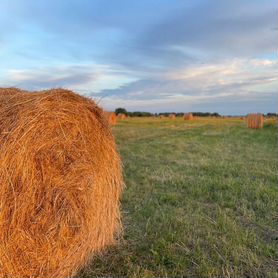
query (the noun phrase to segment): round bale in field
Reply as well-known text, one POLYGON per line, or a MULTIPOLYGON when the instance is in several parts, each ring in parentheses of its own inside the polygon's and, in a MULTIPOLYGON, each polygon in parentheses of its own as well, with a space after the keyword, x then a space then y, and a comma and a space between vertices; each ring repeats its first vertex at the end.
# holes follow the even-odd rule
POLYGON ((110 125, 116 125, 116 123, 117 117, 115 113, 113 112, 104 111, 105 118, 106 118, 110 125))
POLYGON ((176 115, 174 114, 170 114, 169 117, 171 119, 175 119, 176 117, 176 115))
POLYGON ((256 114, 248 114, 246 118, 246 123, 248 128, 257 129, 263 128, 264 120, 264 118, 262 114, 258 113, 256 114))
POLYGON ((127 118, 126 114, 122 113, 119 113, 117 116, 118 119, 122 120, 127 118))
POLYGON ((186 120, 193 120, 193 114, 191 113, 186 113, 183 115, 183 119, 186 120))
POLYGON ((120 159, 117 152, 113 136, 102 111, 93 101, 63 89, 56 89, 34 93, 23 92, 5 99, 5 94, 1 95, 0 102, 0 277, 12 277, 16 278, 29 277, 72 277, 83 266, 88 262, 92 255, 115 242, 121 228, 119 206, 119 200, 123 185, 120 159))

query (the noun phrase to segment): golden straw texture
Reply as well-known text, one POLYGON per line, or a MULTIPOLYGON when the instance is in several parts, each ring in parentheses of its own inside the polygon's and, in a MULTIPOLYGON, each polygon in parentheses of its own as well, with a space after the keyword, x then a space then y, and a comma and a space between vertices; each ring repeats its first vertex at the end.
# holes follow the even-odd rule
POLYGON ((119 200, 123 185, 120 159, 116 150, 114 139, 102 112, 93 101, 62 89, 56 89, 34 93, 29 93, 14 89, 0 89, 0 277, 12 277, 16 278, 31 277, 72 277, 81 267, 85 265, 94 253, 100 251, 106 246, 114 243, 118 232, 121 228, 120 221, 119 200))

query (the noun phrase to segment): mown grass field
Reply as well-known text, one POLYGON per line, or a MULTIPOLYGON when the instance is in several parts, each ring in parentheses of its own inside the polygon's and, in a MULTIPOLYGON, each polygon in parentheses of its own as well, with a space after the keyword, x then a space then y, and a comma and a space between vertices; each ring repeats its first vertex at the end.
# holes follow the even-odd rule
POLYGON ((119 122, 113 130, 123 162, 126 187, 122 199, 122 209, 124 229, 124 237, 120 244, 94 259, 88 267, 82 271, 79 277, 103 276, 156 277, 192 276, 205 277, 277 277, 277 244, 278 240, 277 223, 277 130, 275 120, 268 120, 262 130, 247 129, 243 120, 237 119, 200 119, 191 121, 143 118, 131 118, 119 122))

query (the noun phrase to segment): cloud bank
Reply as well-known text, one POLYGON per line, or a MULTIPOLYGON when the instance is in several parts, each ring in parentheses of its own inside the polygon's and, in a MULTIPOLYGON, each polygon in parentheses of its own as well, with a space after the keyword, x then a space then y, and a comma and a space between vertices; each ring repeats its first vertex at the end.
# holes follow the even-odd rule
POLYGON ((41 1, 5 0, 0 3, 0 86, 16 86, 32 90, 36 90, 54 87, 65 87, 99 100, 104 107, 111 110, 121 105, 131 110, 164 111, 214 111, 226 114, 244 114, 250 112, 274 112, 276 108, 278 83, 276 46, 277 28, 277 1, 237 0, 233 1, 207 0, 182 1, 174 0, 170 4, 168 0, 154 1, 150 0, 136 1, 123 0, 115 1, 102 0, 60 1, 41 1))

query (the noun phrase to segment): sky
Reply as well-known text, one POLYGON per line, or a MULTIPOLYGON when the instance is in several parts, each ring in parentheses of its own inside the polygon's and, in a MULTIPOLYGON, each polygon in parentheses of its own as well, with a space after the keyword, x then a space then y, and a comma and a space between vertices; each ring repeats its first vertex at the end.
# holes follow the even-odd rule
POLYGON ((169 112, 216 112, 226 115, 242 115, 252 112, 263 112, 277 112, 278 71, 277 56, 277 17, 278 13, 277 0, 139 0, 10 0, 0 0, 0 87, 17 87, 29 90, 38 90, 61 87, 69 89, 94 99, 107 110, 123 107, 130 111, 169 112))

